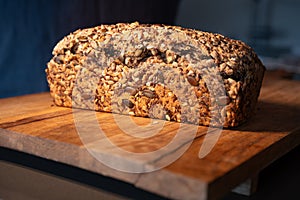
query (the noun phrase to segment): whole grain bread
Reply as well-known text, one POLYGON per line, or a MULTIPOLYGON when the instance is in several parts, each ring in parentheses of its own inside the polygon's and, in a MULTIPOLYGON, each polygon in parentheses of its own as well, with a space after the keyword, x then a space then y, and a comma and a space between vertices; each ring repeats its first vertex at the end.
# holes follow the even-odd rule
POLYGON ((128 24, 122 23, 114 25, 103 25, 82 30, 78 30, 62 39, 55 47, 53 51, 53 57, 47 65, 46 72, 51 94, 56 105, 60 106, 93 109, 97 111, 112 112, 144 117, 150 117, 194 124, 233 127, 243 123, 253 115, 260 90, 265 68, 253 50, 243 42, 225 37, 219 34, 209 33, 196 30, 182 28, 177 26, 155 25, 144 25, 136 22, 128 24))

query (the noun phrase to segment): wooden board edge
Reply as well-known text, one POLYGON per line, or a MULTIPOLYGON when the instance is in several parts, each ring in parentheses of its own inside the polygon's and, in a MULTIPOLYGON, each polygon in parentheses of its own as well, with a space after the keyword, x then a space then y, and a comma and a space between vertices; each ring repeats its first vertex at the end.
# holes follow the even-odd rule
POLYGON ((136 181, 135 186, 165 197, 172 199, 200 200, 207 200, 207 188, 208 184, 206 182, 179 174, 175 174, 163 169, 160 170, 149 173, 140 174, 139 179, 136 181), (174 186, 176 186, 175 188, 174 190, 174 186))
POLYGON ((300 145, 300 138, 299 136, 300 132, 300 128, 297 128, 283 138, 279 141, 273 144, 261 152, 245 162, 233 169, 223 176, 218 178, 208 184, 208 200, 216 200, 222 197, 228 193, 240 184, 244 182, 249 178, 254 177, 262 170, 281 157, 299 145, 300 145))
POLYGON ((75 145, 52 140, 44 138, 35 137, 0 128, 0 146, 43 158, 77 167, 106 176, 130 183, 141 189, 169 198, 178 199, 195 199, 206 200, 207 194, 207 184, 198 180, 178 174, 174 174, 164 169, 148 173, 138 173, 134 174, 117 171, 104 165, 90 154, 84 147, 80 147, 75 145), (178 185, 178 190, 173 189, 174 184, 178 185), (68 154, 65 153, 66 157, 61 155, 68 151, 68 154), (158 185, 153 183, 153 182, 158 183, 158 185))
POLYGON ((106 176, 110 177, 133 184, 137 180, 138 176, 137 174, 133 174, 117 171, 106 166, 101 163, 93 158, 85 148, 71 144, 47 139, 45 138, 35 137, 8 130, 2 129, 0 127, 0 146, 10 149, 22 152, 61 163, 73 166, 96 173, 106 176))

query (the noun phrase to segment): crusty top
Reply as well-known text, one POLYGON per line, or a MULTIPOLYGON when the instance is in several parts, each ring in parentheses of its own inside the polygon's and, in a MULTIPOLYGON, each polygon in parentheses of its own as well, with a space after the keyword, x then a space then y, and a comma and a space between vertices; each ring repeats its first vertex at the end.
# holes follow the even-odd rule
POLYGON ((184 33, 202 44, 202 49, 206 50, 213 59, 215 63, 219 68, 220 74, 225 78, 229 77, 237 81, 243 79, 247 71, 251 70, 251 68, 264 67, 251 47, 250 47, 243 42, 238 40, 234 40, 219 34, 200 31, 198 30, 188 29, 176 26, 171 26, 155 24, 151 25, 147 24, 140 24, 137 22, 128 24, 124 23, 120 23, 112 25, 103 25, 91 28, 84 29, 80 29, 67 36, 56 45, 53 51, 54 59, 61 54, 70 55, 74 54, 80 56, 80 60, 84 61, 84 60, 91 50, 97 48, 99 43, 101 43, 109 37, 116 33, 122 33, 122 32, 140 27, 162 27, 166 29, 172 29, 184 33))

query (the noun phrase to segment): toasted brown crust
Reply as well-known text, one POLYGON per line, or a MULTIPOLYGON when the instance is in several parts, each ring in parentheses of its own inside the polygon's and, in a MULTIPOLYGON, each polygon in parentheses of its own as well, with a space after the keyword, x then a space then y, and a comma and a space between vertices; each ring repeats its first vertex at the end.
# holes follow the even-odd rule
MULTIPOLYGON (((222 125, 226 127, 232 127, 241 124, 253 114, 258 97, 265 69, 253 50, 241 41, 233 40, 218 34, 203 32, 174 26, 156 25, 141 25, 137 23, 127 24, 105 25, 77 31, 67 36, 57 44, 53 51, 53 57, 48 64, 46 71, 51 95, 54 99, 55 104, 59 106, 87 108, 99 111, 123 113, 137 116, 158 118, 180 122, 185 122, 203 125, 210 125, 213 120, 214 125, 222 125), (117 34, 121 34, 133 30, 139 31, 143 34, 153 30, 178 35, 177 44, 167 35, 159 40, 165 42, 167 49, 160 46, 145 46, 137 49, 125 52, 101 70, 97 69, 97 62, 94 58, 99 56, 106 44, 114 43, 113 37, 117 34), (179 55, 180 47, 168 48, 180 43, 184 46, 189 41, 196 45, 204 58, 198 63, 213 61, 214 67, 205 66, 196 70, 191 66, 187 56, 179 55), (211 90, 218 90, 213 87, 209 90, 208 84, 217 78, 211 74, 214 68, 220 76, 224 84, 225 95, 213 96, 211 90), (191 91, 195 95, 196 101, 181 102, 179 96, 190 95, 191 91), (178 85, 183 89, 176 93, 166 82, 178 85), (173 78, 172 80, 156 81, 163 68, 165 79, 173 78), (202 78, 203 70, 209 70, 207 79, 202 78), (175 78, 170 69, 177 71, 181 76, 175 78), (98 84, 90 93, 92 80, 98 84), (86 74, 87 78, 82 78, 78 81, 78 74, 86 74), (186 116, 192 116, 195 109, 199 111, 196 118, 186 116), (191 114, 182 115, 183 108, 191 114), (81 83, 81 88, 75 87, 75 83, 81 83), (153 66, 151 73, 146 70, 153 66), (182 85, 186 81, 188 88, 182 85), (140 78, 140 85, 136 86, 140 78), (223 116, 224 120, 217 120, 223 116), (119 98, 115 100, 116 94, 119 98)), ((153 35, 145 34, 142 38, 136 39, 136 43, 150 40, 153 35)), ((100 57, 104 63, 108 58, 100 57)), ((117 43, 115 48, 122 48, 117 43)))

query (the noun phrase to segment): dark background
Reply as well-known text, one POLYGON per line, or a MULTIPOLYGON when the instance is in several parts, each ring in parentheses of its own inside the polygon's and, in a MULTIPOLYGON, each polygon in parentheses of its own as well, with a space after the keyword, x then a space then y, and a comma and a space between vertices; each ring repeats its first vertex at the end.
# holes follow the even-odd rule
POLYGON ((104 23, 130 22, 139 21, 142 23, 157 23, 174 24, 178 5, 178 0, 153 0, 149 1, 143 0, 64 0, 0 0, 0 97, 5 97, 40 92, 48 90, 44 71, 46 67, 46 63, 50 60, 52 50, 56 43, 64 36, 80 28, 85 28, 95 26, 104 23))
POLYGON ((50 59, 52 50, 56 43, 66 35, 75 30, 107 23, 140 21, 142 23, 158 23, 173 24, 191 28, 220 33, 233 38, 242 40, 251 45, 261 57, 265 56, 277 58, 288 55, 300 56, 300 41, 299 37, 300 29, 298 21, 299 15, 300 1, 296 0, 229 0, 225 1, 213 0, 113 0, 0 0, 0 98, 40 92, 48 90, 44 71, 46 64, 50 59))

